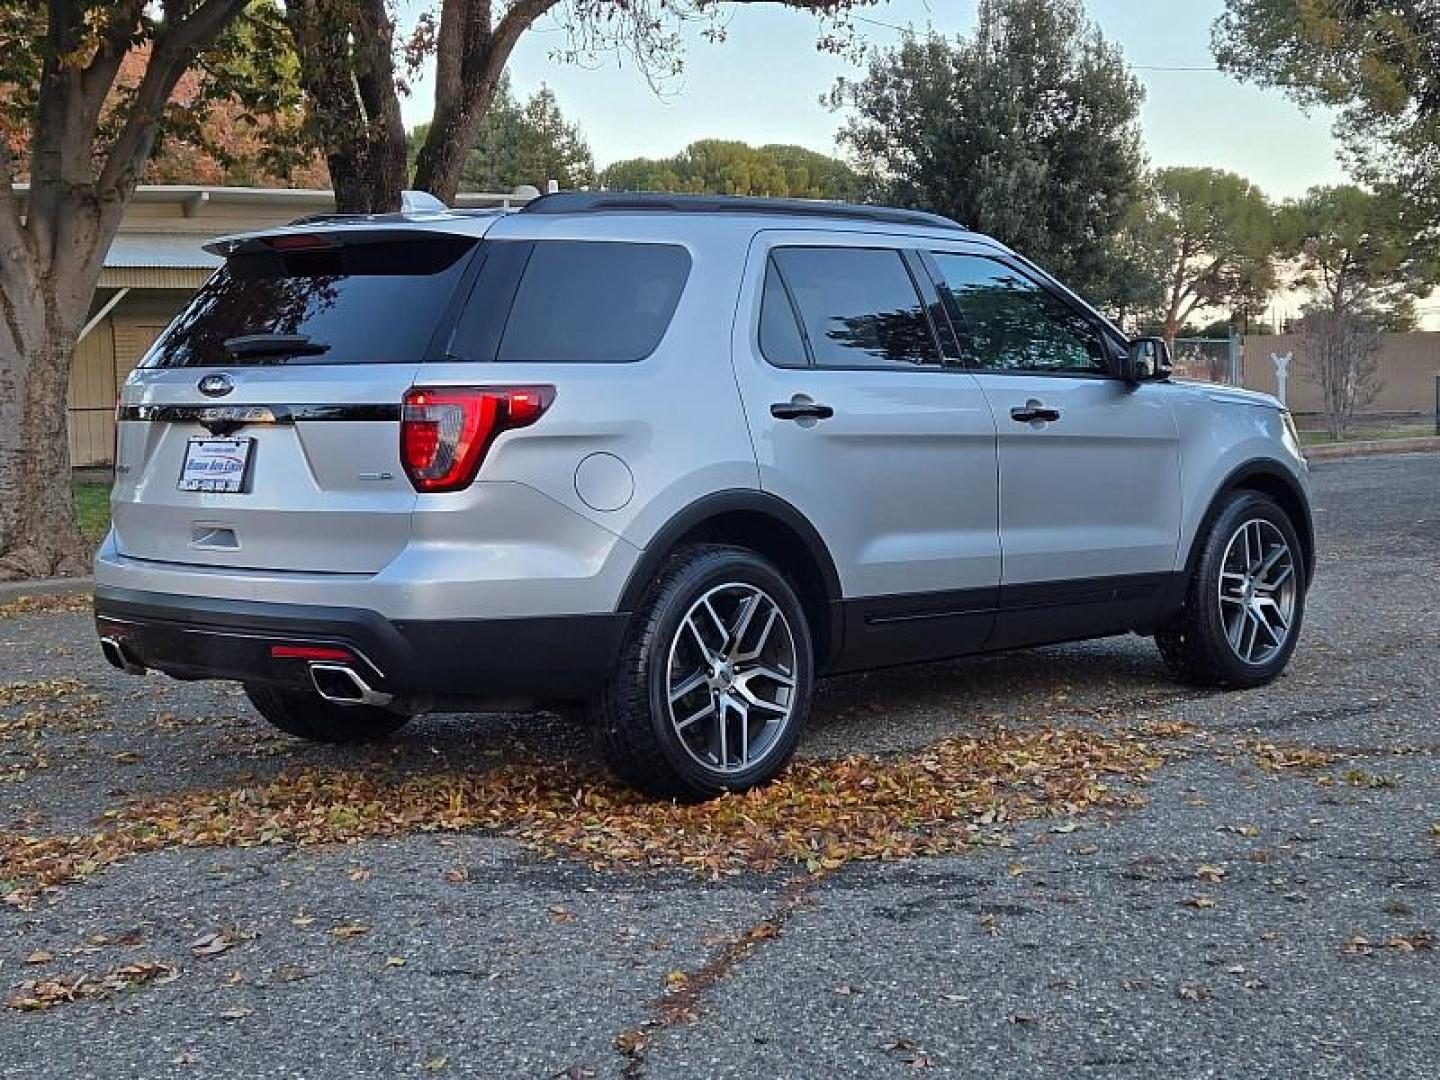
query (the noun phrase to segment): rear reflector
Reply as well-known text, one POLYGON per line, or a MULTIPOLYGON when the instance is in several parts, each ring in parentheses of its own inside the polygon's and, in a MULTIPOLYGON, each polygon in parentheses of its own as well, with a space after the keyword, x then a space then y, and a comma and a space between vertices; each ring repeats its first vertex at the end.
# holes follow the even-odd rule
POLYGON ((275 659, 296 659, 310 661, 347 661, 353 658, 349 650, 341 648, 317 646, 276 645, 271 647, 270 654, 275 659))
POLYGON ((490 445, 503 432, 531 425, 544 414, 556 394, 552 386, 518 386, 510 387, 467 387, 413 388, 404 397, 400 435, 402 464, 414 488, 421 492, 444 492, 466 488, 474 479, 490 445))

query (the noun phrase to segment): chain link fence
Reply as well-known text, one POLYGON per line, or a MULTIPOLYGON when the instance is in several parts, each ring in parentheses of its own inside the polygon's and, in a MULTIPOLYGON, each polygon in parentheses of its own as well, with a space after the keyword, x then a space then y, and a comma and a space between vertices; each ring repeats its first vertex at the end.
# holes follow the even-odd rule
POLYGON ((1231 385, 1241 385, 1243 381, 1239 340, 1230 338, 1177 338, 1172 349, 1172 358, 1175 374, 1181 377, 1231 385))

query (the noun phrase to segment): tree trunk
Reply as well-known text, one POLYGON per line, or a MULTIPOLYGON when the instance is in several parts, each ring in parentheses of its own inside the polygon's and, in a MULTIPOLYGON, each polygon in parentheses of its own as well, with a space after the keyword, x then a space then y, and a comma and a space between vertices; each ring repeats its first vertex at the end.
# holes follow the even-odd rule
POLYGON ((287 18, 301 63, 301 81, 308 99, 311 121, 325 151, 339 213, 380 213, 398 210, 406 183, 407 147, 393 64, 393 26, 382 0, 365 0, 355 5, 328 0, 293 0, 287 7, 287 18))
POLYGON ((493 0, 451 0, 443 5, 436 45, 436 97, 433 121, 417 161, 414 185, 449 204, 454 202, 475 130, 489 109, 516 43, 535 21, 558 4, 560 0, 513 0, 496 23, 493 0))
POLYGON ((66 282, 48 289, 39 284, 17 295, 7 292, 3 299, 5 326, 0 335, 0 580, 88 574, 91 552, 76 523, 72 492, 68 432, 68 387, 79 326, 85 310, 55 297, 75 294, 66 282))
POLYGON ((470 86, 465 100, 437 101, 434 118, 417 160, 415 182, 416 188, 429 192, 447 204, 453 204, 459 187, 466 158, 476 129, 492 103, 504 66, 502 62, 497 64, 486 63, 487 74, 478 85, 470 86))

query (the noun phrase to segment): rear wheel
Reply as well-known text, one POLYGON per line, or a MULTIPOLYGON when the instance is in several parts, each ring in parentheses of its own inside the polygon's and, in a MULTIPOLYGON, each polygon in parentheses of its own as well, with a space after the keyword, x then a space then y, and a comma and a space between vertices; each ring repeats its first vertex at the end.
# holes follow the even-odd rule
POLYGON ((312 691, 284 689, 266 684, 246 683, 243 688, 249 700, 269 723, 288 734, 312 741, 336 744, 371 742, 388 737, 404 726, 411 719, 407 715, 368 705, 338 705, 327 701, 312 691))
POLYGON ((1167 664, 1179 678, 1194 685, 1243 688, 1264 685, 1280 675, 1295 648, 1303 616, 1306 584, 1302 549, 1292 522, 1278 504, 1259 492, 1241 491, 1232 494, 1211 523, 1189 584, 1184 609, 1156 632, 1156 641, 1167 664))
POLYGON ((747 549, 697 544, 683 548, 666 562, 637 614, 616 673, 595 705, 595 725, 601 752, 619 779, 652 794, 690 800, 751 788, 772 779, 791 757, 808 713, 813 683, 813 649, 803 608, 791 587, 769 562, 747 549))

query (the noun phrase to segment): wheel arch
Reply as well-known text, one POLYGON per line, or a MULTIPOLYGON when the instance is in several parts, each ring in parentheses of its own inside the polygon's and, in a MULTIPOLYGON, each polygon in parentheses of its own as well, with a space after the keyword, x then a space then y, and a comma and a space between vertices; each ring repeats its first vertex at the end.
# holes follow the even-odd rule
POLYGON ((621 594, 619 610, 627 613, 635 611, 664 560, 680 546, 689 543, 728 543, 748 548, 769 559, 789 579, 801 599, 814 639, 817 672, 825 669, 840 652, 844 627, 840 614, 841 585, 835 563, 822 537, 809 520, 791 504, 774 495, 757 490, 740 489, 713 493, 693 502, 669 519, 646 545, 621 594))
POLYGON ((1258 492, 1271 498, 1284 510, 1294 526, 1301 545, 1307 586, 1313 580, 1316 558, 1314 527, 1309 498, 1302 484, 1282 464, 1257 458, 1233 469, 1219 484, 1191 540, 1186 563, 1187 576, 1193 573, 1210 526, 1216 517, 1225 498, 1237 491, 1246 490, 1258 492))

